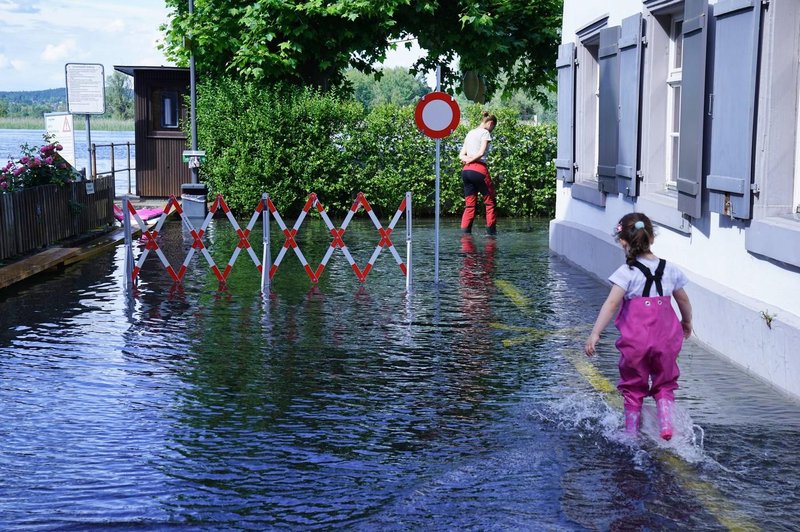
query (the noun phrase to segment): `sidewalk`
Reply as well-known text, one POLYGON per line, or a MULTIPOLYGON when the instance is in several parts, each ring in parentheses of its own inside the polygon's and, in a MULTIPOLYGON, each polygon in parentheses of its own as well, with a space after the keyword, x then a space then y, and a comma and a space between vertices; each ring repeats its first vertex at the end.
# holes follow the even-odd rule
MULTIPOLYGON (((40 251, 22 257, 0 267, 0 290, 41 273, 63 268, 96 255, 124 242, 125 236, 123 227, 114 226, 108 229, 95 231, 69 239, 60 243, 52 245, 40 251)), ((131 201, 137 209, 164 207, 168 200, 155 199, 141 200, 132 198, 131 201)), ((137 224, 133 224, 134 236, 141 232, 137 224)), ((156 218, 146 223, 150 228, 157 222, 156 218)), ((116 204, 121 205, 121 199, 115 199, 116 204)))

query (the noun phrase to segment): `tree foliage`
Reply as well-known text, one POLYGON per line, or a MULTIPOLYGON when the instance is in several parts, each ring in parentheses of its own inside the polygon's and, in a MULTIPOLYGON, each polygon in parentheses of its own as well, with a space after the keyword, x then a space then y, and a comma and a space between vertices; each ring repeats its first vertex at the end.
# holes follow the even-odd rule
POLYGON ((422 96, 431 91, 420 74, 415 76, 409 73, 407 69, 400 67, 383 69, 379 78, 371 74, 366 74, 351 68, 345 74, 347 83, 350 87, 355 98, 359 101, 368 109, 384 104, 407 105, 416 104, 422 96))
POLYGON ((107 77, 105 94, 106 102, 106 114, 116 119, 132 119, 134 115, 134 102, 130 76, 117 71, 107 77))
POLYGON ((415 36, 428 55, 418 60, 411 69, 415 73, 429 72, 440 64, 442 87, 454 93, 462 75, 449 67, 457 56, 460 60, 460 70, 474 70, 486 80, 488 96, 497 91, 501 79, 505 80, 503 90, 509 93, 521 89, 539 99, 544 99, 543 87, 552 86, 561 21, 562 0, 284 0, 195 0, 191 17, 186 0, 165 0, 172 14, 166 29, 165 52, 169 58, 183 65, 188 64, 190 53, 194 53, 198 74, 216 78, 224 74, 258 82, 287 81, 327 88, 340 84, 348 65, 367 73, 383 61, 393 42, 415 36))

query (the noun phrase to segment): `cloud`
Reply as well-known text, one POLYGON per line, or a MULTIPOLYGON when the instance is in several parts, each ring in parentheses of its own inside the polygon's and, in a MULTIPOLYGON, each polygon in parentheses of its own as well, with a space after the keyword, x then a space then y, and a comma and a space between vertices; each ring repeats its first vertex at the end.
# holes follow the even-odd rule
POLYGON ((46 62, 56 62, 64 59, 70 56, 77 48, 76 40, 70 38, 58 44, 48 44, 40 56, 41 59, 46 62))
POLYGON ((122 32, 126 30, 126 25, 124 21, 120 19, 115 19, 103 26, 103 31, 113 33, 122 32))
POLYGON ((25 66, 25 61, 16 59, 10 59, 4 54, 0 54, 0 70, 9 68, 16 71, 21 71, 25 66))
POLYGON ((24 3, 20 2, 16 2, 9 0, 0 0, 0 10, 15 13, 24 13, 31 14, 40 12, 40 8, 37 6, 37 2, 30 0, 24 3))

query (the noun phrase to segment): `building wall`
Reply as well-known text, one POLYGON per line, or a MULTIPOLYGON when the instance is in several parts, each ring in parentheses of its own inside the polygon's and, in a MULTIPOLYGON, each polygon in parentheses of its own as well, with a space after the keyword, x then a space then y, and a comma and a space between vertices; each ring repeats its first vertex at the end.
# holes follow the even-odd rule
POLYGON ((800 399, 800 218, 797 213, 800 190, 798 163, 798 112, 800 41, 800 3, 795 0, 720 0, 709 5, 693 0, 565 0, 559 75, 559 177, 555 217, 550 226, 550 249, 603 280, 624 260, 610 233, 621 216, 632 211, 645 212, 658 226, 654 253, 678 264, 691 278, 687 291, 693 303, 696 340, 786 392, 800 399), (641 66, 637 76, 629 61, 636 13, 642 16, 641 66), (631 150, 635 150, 636 190, 631 194, 630 180, 612 175, 631 162, 631 150), (672 69, 674 35, 680 34, 684 47, 682 69, 672 69), (574 43, 577 62, 570 77, 566 60, 568 43, 574 43), (680 146, 673 151, 669 130, 678 123, 680 146), (608 155, 609 135, 620 144, 615 158, 608 155), (620 33, 616 52, 608 44, 612 29, 620 33), (677 79, 681 92, 681 105, 672 105, 677 79), (675 30, 675 20, 686 22, 687 33, 675 30), (754 47, 747 46, 747 29, 752 30, 754 47), (630 118, 632 110, 638 111, 638 122, 630 118), (747 55, 755 53, 751 70, 747 55), (697 20, 685 14, 704 13, 697 20), (609 83, 608 72, 618 76, 609 83))
MULTIPOLYGON (((134 85, 136 104, 135 113, 136 121, 135 128, 137 183, 137 195, 143 197, 156 197, 163 198, 172 195, 181 196, 181 184, 191 182, 191 173, 187 164, 182 162, 182 152, 187 149, 187 139, 181 128, 166 129, 160 126, 160 94, 165 91, 173 91, 183 98, 188 94, 188 72, 181 69, 143 68, 135 70, 134 85)), ((180 110, 182 121, 186 119, 185 106, 181 105, 180 110)))

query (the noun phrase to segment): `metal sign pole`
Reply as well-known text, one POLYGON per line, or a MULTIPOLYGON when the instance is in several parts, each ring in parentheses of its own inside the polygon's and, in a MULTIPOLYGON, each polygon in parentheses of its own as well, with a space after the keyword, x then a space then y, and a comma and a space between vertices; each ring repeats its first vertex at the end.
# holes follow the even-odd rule
POLYGON ((412 220, 412 213, 412 196, 410 191, 406 193, 406 240, 407 248, 406 261, 407 265, 406 284, 406 290, 409 291, 412 285, 412 220))
POLYGON ((92 163, 92 150, 91 135, 90 118, 90 114, 85 114, 85 124, 87 144, 87 150, 88 154, 85 179, 88 180, 94 178, 94 173, 92 170, 94 167, 92 163))
MULTIPOLYGON (((436 142, 435 171, 435 219, 434 264, 434 284, 438 286, 439 280, 439 228, 440 206, 440 150, 441 140, 437 137, 436 142)), ((436 73, 436 91, 439 92, 440 88, 440 77, 441 67, 437 64, 436 73)))

